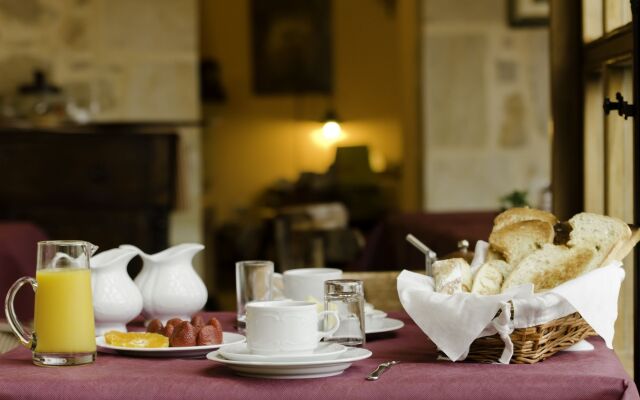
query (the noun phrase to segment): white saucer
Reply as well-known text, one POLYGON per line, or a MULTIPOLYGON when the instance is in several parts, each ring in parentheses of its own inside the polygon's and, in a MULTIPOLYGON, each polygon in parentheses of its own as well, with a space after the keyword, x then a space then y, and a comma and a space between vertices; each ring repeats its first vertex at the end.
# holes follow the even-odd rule
POLYGON ((336 343, 319 343, 318 347, 311 354, 282 354, 266 355, 252 354, 249 349, 246 343, 239 343, 231 345, 225 346, 218 351, 225 359, 236 361, 256 361, 279 362, 294 362, 299 361, 303 362, 329 360, 335 359, 341 354, 347 351, 347 347, 336 343))
POLYGON ((367 334, 372 334, 393 331, 400 329, 405 325, 403 321, 391 318, 383 318, 376 321, 372 326, 366 325, 365 330, 367 334))
POLYGON ((208 353, 223 346, 245 342, 245 337, 240 334, 229 332, 223 332, 223 342, 219 344, 204 346, 176 347, 156 348, 133 348, 114 346, 106 343, 104 336, 96 337, 96 341, 97 347, 100 352, 124 355, 128 356, 151 357, 203 357, 208 353))
POLYGON ((593 351, 595 347, 594 346, 594 345, 584 339, 563 350, 560 351, 574 352, 589 351, 593 351))
POLYGON ((207 359, 227 365, 231 369, 239 375, 252 377, 276 379, 302 379, 324 377, 338 375, 351 366, 351 363, 368 358, 372 355, 371 351, 363 348, 349 348, 334 360, 312 361, 284 362, 256 361, 235 361, 224 358, 217 350, 206 355, 207 359))

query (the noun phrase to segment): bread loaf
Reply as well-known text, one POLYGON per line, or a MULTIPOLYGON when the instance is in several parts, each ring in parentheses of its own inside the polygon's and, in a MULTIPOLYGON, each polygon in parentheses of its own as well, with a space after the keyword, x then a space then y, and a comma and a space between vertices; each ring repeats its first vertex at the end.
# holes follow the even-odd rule
POLYGON ((489 237, 489 242, 492 249, 502 254, 507 262, 512 265, 517 265, 521 260, 534 251, 540 249, 544 244, 553 243, 554 235, 553 225, 546 221, 538 220, 527 220, 509 224, 498 230, 494 230, 489 237))
POLYGON ((509 265, 502 260, 493 260, 495 261, 490 261, 483 264, 476 273, 473 282, 471 292, 483 295, 492 295, 500 293, 504 279, 504 275, 501 269, 505 269, 503 265, 509 265))
POLYGON ((557 222, 557 218, 552 214, 546 211, 524 207, 515 207, 507 210, 498 215, 494 220, 494 224, 493 231, 499 230, 508 225, 516 223, 521 221, 538 220, 547 222, 553 226, 557 222))
POLYGON ((439 260, 433 263, 433 271, 436 291, 441 293, 452 294, 470 290, 471 286, 471 275, 470 268, 466 260, 459 258, 453 258, 451 259, 439 260))
POLYGON ((603 265, 605 260, 620 259, 627 255, 640 238, 640 231, 632 237, 632 233, 627 224, 616 218, 585 212, 576 215, 567 222, 559 223, 553 214, 545 211, 528 208, 512 208, 498 215, 494 220, 494 226, 489 238, 489 247, 484 261, 472 278, 470 266, 463 258, 457 258, 437 261, 433 265, 436 292, 452 294, 462 292, 469 292, 485 295, 493 295, 523 284, 532 283, 536 292, 546 291, 603 265))
POLYGON ((547 244, 541 249, 534 252, 522 260, 504 282, 502 286, 502 291, 527 283, 532 283, 534 286, 534 292, 540 292, 553 288, 586 272, 586 268, 589 266, 596 254, 594 250, 590 248, 580 246, 570 247, 547 244))
POLYGON ((567 245, 571 247, 586 247, 592 249, 595 253, 594 257, 586 268, 585 273, 601 266, 606 257, 616 244, 628 240, 631 236, 631 231, 627 224, 616 218, 590 213, 583 212, 572 217, 569 222, 572 228, 567 245))

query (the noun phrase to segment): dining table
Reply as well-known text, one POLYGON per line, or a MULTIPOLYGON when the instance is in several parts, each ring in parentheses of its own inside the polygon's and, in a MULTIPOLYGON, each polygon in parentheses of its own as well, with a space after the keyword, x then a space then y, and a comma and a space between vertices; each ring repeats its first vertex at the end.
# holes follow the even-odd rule
MULTIPOLYGON (((389 317, 404 322, 404 326, 396 330, 368 335, 364 347, 372 352, 371 357, 354 363, 340 374, 328 377, 304 379, 276 379, 239 376, 226 365, 204 358, 167 357, 163 358, 129 356, 99 352, 94 364, 70 367, 39 367, 32 364, 30 351, 22 346, 0 356, 0 399, 205 399, 368 399, 554 399, 599 399, 640 399, 636 385, 626 372, 613 350, 607 348, 600 337, 587 339, 594 347, 592 351, 560 352, 541 362, 533 364, 487 364, 441 360, 436 347, 405 312, 390 312, 389 317), (391 360, 400 361, 374 381, 364 379, 380 364, 391 360)), ((219 318, 225 332, 235 332, 235 312, 205 312, 202 316, 219 318)), ((142 323, 140 319, 129 326, 130 330, 141 330, 142 323)))

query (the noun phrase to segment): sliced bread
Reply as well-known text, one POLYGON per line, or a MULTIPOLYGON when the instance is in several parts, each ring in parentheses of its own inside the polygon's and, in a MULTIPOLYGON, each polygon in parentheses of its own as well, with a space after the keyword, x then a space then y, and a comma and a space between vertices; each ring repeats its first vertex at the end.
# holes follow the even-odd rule
POLYGON ((528 283, 534 284, 534 292, 540 292, 553 288, 567 281, 575 278, 586 272, 596 253, 592 248, 577 246, 573 247, 559 246, 547 244, 543 248, 534 252, 521 261, 503 283, 502 287, 502 291, 528 283))
POLYGON ((553 243, 554 235, 553 225, 546 221, 538 220, 527 220, 513 223, 505 226, 501 229, 492 232, 489 238, 489 242, 492 249, 500 253, 509 264, 513 265, 517 265, 520 261, 533 252, 541 248, 546 244, 553 243))
POLYGON ((571 247, 586 247, 592 249, 596 253, 594 258, 587 268, 585 272, 592 270, 601 266, 607 256, 617 243, 628 240, 631 236, 631 231, 627 224, 616 218, 590 213, 583 212, 572 217, 569 221, 572 228, 567 245, 571 247))
POLYGON ((557 218, 552 214, 546 211, 524 207, 514 207, 507 210, 495 217, 493 230, 495 231, 499 230, 508 225, 523 221, 534 220, 538 220, 547 222, 553 226, 557 222, 557 218))

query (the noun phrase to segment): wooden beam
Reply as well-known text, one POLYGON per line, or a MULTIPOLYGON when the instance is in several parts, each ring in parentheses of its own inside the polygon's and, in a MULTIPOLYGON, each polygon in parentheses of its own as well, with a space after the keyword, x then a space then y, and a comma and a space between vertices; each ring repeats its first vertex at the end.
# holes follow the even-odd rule
POLYGON ((552 185, 554 213, 561 219, 567 219, 584 208, 583 148, 583 60, 581 26, 581 0, 551 0, 550 5, 550 58, 551 64, 553 133, 552 138, 552 185))
POLYGON ((399 71, 401 79, 401 123, 403 135, 403 157, 399 206, 404 211, 416 211, 422 209, 423 177, 423 150, 422 131, 420 120, 420 101, 421 97, 420 70, 420 1, 416 0, 404 0, 397 3, 397 16, 399 55, 399 71))

